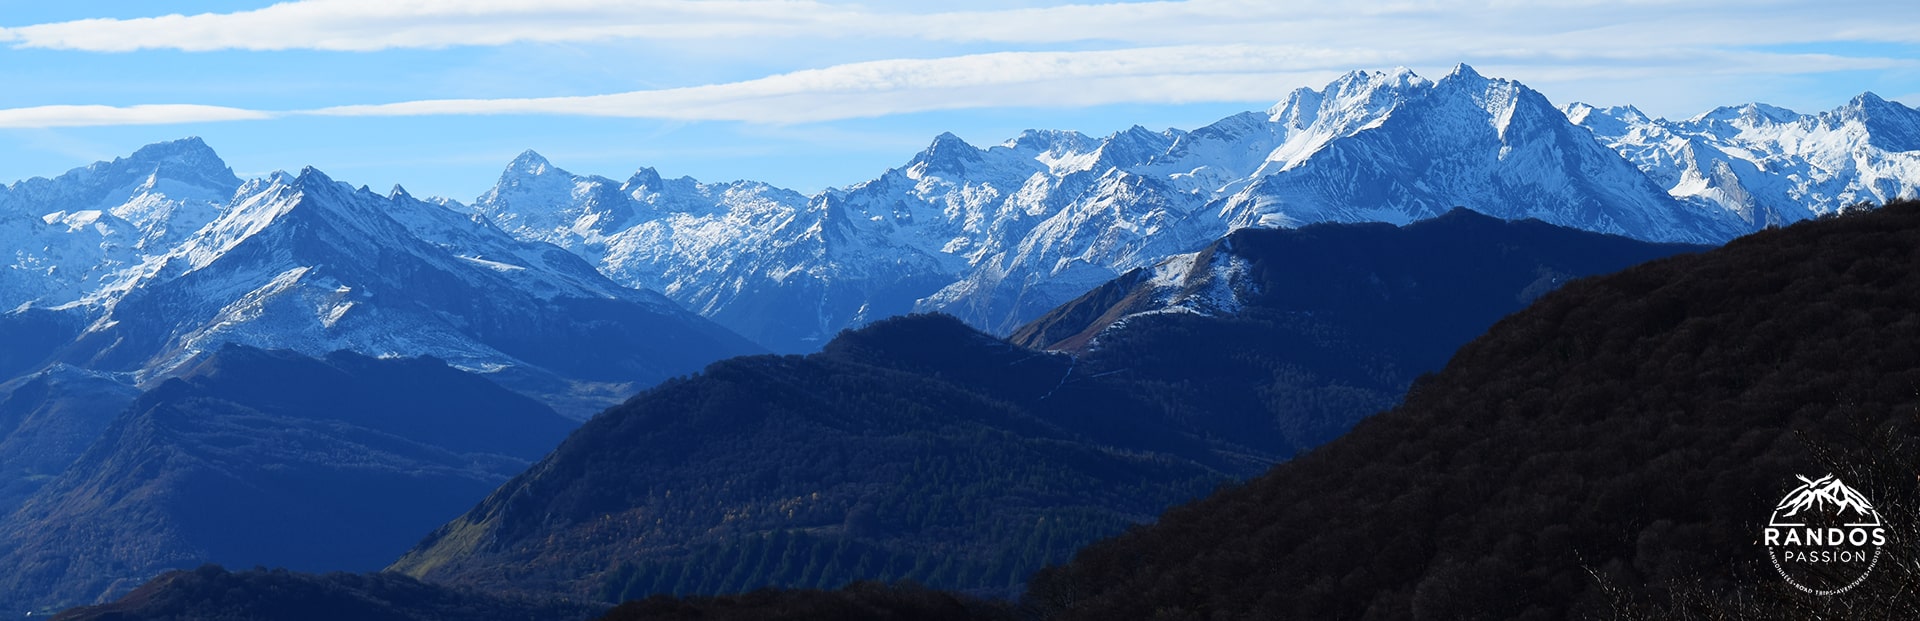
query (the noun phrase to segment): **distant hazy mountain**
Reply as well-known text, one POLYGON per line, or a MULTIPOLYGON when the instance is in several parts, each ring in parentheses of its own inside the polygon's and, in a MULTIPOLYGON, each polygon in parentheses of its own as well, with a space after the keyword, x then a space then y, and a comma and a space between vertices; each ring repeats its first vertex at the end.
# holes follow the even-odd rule
MULTIPOLYGON (((542 404, 432 359, 375 359, 343 351, 320 359, 229 345, 193 364, 184 374, 143 393, 91 439, 89 447, 0 522, 0 599, 7 612, 84 603, 126 591, 163 570, 214 562, 243 566, 260 564, 309 570, 376 569, 556 445, 574 424, 542 404)), ((39 451, 7 455, 3 463, 26 469, 41 465, 34 455, 56 453, 100 422, 89 419, 41 422, 70 412, 33 411, 0 445, 39 451)), ((33 391, 59 390, 61 382, 87 382, 89 376, 55 370, 14 388, 1 413, 33 391)))
POLYGON ((1920 171, 1913 163, 1914 110, 1867 95, 1844 111, 1798 121, 1793 132, 1728 125, 1712 113, 1693 123, 1730 154, 1766 161, 1741 168, 1745 194, 1767 197, 1759 216, 1750 203, 1680 182, 1673 141, 1624 121, 1603 123, 1584 105, 1561 110, 1521 83, 1481 76, 1464 64, 1435 82, 1406 71, 1354 72, 1318 90, 1300 89, 1267 111, 1238 114, 1192 131, 1134 128, 1101 138, 1060 131, 1031 131, 983 150, 946 133, 906 163, 869 181, 808 196, 754 182, 703 183, 643 169, 624 182, 566 173, 531 152, 516 160, 472 207, 519 238, 556 243, 593 262, 614 280, 663 293, 776 351, 810 352, 839 330, 911 309, 947 312, 991 333, 1002 334, 1120 274, 1195 249, 1241 227, 1294 227, 1317 222, 1413 222, 1462 206, 1506 219, 1536 218, 1549 223, 1655 241, 1718 243, 1765 226, 1826 213, 1854 200, 1914 195, 1920 171), (1807 188, 1773 197, 1761 190, 1775 185, 1807 188))
POLYGON ((1133 270, 1015 331, 1009 340, 1028 347, 1085 353, 1105 334, 1164 315, 1216 318, 1272 317, 1325 340, 1422 353, 1404 361, 1413 368, 1436 371, 1454 349, 1481 333, 1497 319, 1574 279, 1609 272, 1671 254, 1707 250, 1708 246, 1652 243, 1555 226, 1534 220, 1508 222, 1459 207, 1439 217, 1399 227, 1384 224, 1312 225, 1295 229, 1240 229, 1194 253, 1173 255, 1152 266, 1133 270))

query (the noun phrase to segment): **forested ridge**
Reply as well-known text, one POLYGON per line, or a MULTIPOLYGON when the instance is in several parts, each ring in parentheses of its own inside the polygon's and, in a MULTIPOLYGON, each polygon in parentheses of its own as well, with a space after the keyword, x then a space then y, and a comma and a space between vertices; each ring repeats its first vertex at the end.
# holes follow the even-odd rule
POLYGON ((909 580, 936 587, 1013 596, 1034 569, 1063 561, 1081 545, 1148 519, 1170 505, 1206 494, 1224 480, 1254 474, 1266 466, 1255 451, 1182 430, 1155 408, 1079 371, 1071 357, 1016 348, 942 315, 890 319, 841 337, 816 356, 752 356, 717 363, 698 376, 666 383, 592 420, 544 461, 510 482, 462 518, 440 529, 394 567, 420 577, 486 587, 557 591, 614 601, 657 593, 705 594, 747 591, 766 586, 834 588, 859 579, 909 580))

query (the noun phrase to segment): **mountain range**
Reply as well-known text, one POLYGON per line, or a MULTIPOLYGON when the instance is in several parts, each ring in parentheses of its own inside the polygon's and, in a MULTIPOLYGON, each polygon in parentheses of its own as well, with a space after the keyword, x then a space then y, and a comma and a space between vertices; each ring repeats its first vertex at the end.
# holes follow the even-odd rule
POLYGON ((1212 242, 1234 229, 1332 221, 1406 224, 1462 206, 1507 219, 1536 218, 1550 223, 1650 240, 1716 244, 1754 230, 1832 212, 1854 203, 1915 196, 1920 184, 1920 112, 1868 93, 1829 113, 1801 115, 1761 104, 1719 109, 1681 123, 1650 119, 1630 108, 1559 107, 1519 82, 1485 77, 1463 64, 1435 82, 1403 69, 1348 74, 1317 90, 1299 89, 1267 111, 1241 113, 1191 131, 1132 128, 1099 138, 1068 131, 1034 130, 982 149, 945 133, 905 163, 868 181, 807 196, 752 181, 704 183, 643 168, 624 181, 568 173, 532 152, 521 155, 471 207, 515 236, 566 247, 624 284, 656 290, 777 352, 811 352, 841 329, 910 310, 947 312, 991 333, 1004 334, 1113 277, 1212 242))
POLYGON ((1005 334, 1122 273, 1196 250, 1236 229, 1335 221, 1403 224, 1465 207, 1508 220, 1524 218, 1647 240, 1709 243, 1867 202, 1914 196, 1920 182, 1920 112, 1867 93, 1832 111, 1807 116, 1760 103, 1718 109, 1684 121, 1652 119, 1630 107, 1555 106, 1534 89, 1460 66, 1436 81, 1402 70, 1349 73, 1320 89, 1299 89, 1266 111, 1241 113, 1191 131, 1133 128, 1098 138, 1069 131, 1033 130, 983 149, 944 133, 907 162, 868 181, 807 195, 750 180, 708 184, 643 168, 622 181, 564 171, 530 150, 514 160, 472 204, 356 190, 313 170, 242 181, 197 139, 152 145, 124 158, 0 189, 0 240, 19 250, 0 277, 0 333, 47 340, 0 357, 0 374, 27 372, 52 360, 155 378, 210 344, 230 340, 320 354, 346 346, 373 355, 431 355, 470 369, 489 370, 581 417, 631 391, 722 357, 761 349, 798 354, 815 350, 840 330, 911 311, 949 313, 993 334, 1005 334), (565 370, 566 359, 526 344, 581 338, 582 322, 510 327, 468 302, 474 289, 523 291, 517 311, 541 317, 615 313, 646 355, 565 370), (394 263, 346 274, 344 249, 394 263), (247 255, 256 246, 304 248, 278 264, 247 255), (683 347, 658 346, 664 334, 702 334, 683 347), (747 338, 747 344, 680 311, 681 307, 747 338), (260 232, 306 238, 249 243, 260 232), (428 300, 406 300, 417 284, 428 300))
POLYGON ((1920 187, 1920 111, 1866 92, 1836 110, 1809 115, 1763 104, 1723 107, 1680 122, 1650 118, 1631 106, 1601 108, 1575 103, 1564 108, 1568 117, 1637 165, 1675 198, 1718 207, 1749 224, 1782 224, 1836 211, 1857 203, 1879 204, 1895 198, 1913 198, 1920 187))

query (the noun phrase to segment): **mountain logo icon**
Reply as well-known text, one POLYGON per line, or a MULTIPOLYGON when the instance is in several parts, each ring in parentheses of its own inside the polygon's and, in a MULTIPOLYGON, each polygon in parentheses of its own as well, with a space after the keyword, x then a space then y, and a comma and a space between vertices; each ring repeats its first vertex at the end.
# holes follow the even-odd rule
POLYGON ((1868 499, 1833 475, 1829 474, 1815 479, 1795 475, 1801 484, 1788 491, 1775 508, 1762 534, 1762 541, 1776 570, 1793 587, 1809 594, 1825 596, 1843 593, 1863 583, 1877 565, 1888 539, 1888 532, 1880 515, 1868 499))

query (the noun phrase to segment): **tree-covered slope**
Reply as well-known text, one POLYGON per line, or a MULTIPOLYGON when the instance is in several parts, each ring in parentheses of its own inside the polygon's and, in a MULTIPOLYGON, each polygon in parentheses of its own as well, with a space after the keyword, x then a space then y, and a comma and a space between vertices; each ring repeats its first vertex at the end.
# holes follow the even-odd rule
POLYGON ((1251 475, 1266 465, 1245 447, 1195 438, 1151 407, 1078 370, 1071 357, 1016 348, 943 315, 892 319, 842 336, 814 356, 749 356, 716 363, 700 375, 664 384, 592 419, 546 459, 504 486, 473 510, 437 531, 392 567, 421 578, 490 587, 564 591, 616 601, 658 593, 732 593, 767 586, 834 588, 856 579, 909 579, 939 587, 1009 593, 1045 563, 1061 561, 1080 545, 1145 520, 1171 504, 1203 494, 1225 478, 1251 475))

